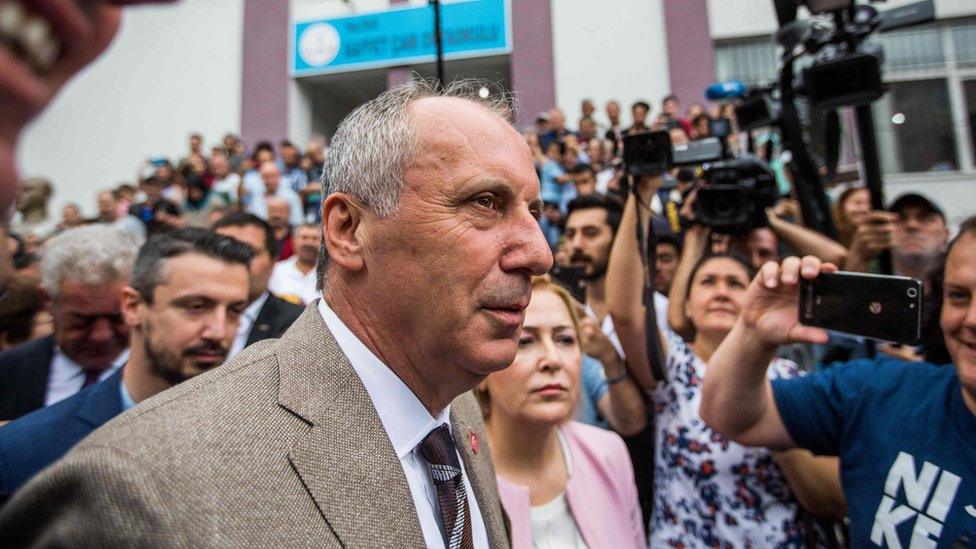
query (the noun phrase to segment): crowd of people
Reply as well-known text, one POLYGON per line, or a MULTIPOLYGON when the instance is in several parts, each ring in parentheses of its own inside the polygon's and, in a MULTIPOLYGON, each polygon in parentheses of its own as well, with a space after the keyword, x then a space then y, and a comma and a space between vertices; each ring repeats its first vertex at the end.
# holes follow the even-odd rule
POLYGON ((538 114, 533 127, 514 131, 508 98, 478 98, 479 85, 463 82, 440 90, 417 81, 369 101, 344 120, 330 144, 316 136, 302 150, 287 140, 246 145, 231 134, 210 149, 193 133, 183 159, 148 159, 134 182, 97 193, 97 217, 85 219, 78 204, 68 204, 56 221, 46 211, 56 186, 40 177, 24 180, 0 256, 0 422, 0 524, 0 540, 14 544, 285 545, 309 541, 358 546, 488 547, 838 547, 971 544, 976 538, 976 441, 975 221, 964 222, 954 240, 943 209, 920 193, 898 196, 884 211, 872 209, 868 190, 855 182, 834 189, 835 240, 805 226, 795 198, 785 191, 757 228, 723 234, 695 221, 700 172, 674 169, 659 176, 630 177, 621 162, 623 136, 664 129, 675 144, 717 135, 734 151, 739 139, 731 104, 682 106, 669 94, 656 112, 648 101, 635 101, 625 122, 620 103, 583 101, 572 128, 558 107, 538 114), (894 273, 924 280, 923 341, 919 347, 898 346, 801 326, 797 320, 797 281, 834 270, 875 272, 883 252, 890 253, 894 273), (648 270, 638 249, 650 240, 654 267, 648 270))

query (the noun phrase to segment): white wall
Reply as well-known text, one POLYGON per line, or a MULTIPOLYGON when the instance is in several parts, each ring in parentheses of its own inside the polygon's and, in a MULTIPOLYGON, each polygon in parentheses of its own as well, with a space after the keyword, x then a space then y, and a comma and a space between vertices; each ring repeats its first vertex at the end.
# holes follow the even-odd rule
POLYGON ((565 111, 568 127, 575 128, 582 98, 594 99, 602 121, 605 101, 615 99, 621 102, 623 123, 628 124, 630 119, 629 105, 640 98, 652 104, 652 118, 660 109, 661 99, 670 92, 666 39, 661 0, 602 0, 596 3, 592 0, 551 0, 554 67, 557 104, 565 111))
POLYGON ((713 39, 721 39, 771 34, 778 27, 772 0, 707 0, 710 33, 713 39))
POLYGON ((96 192, 124 181, 132 182, 143 159, 153 156, 165 156, 176 159, 186 153, 188 134, 196 130, 204 135, 206 147, 217 143, 226 132, 240 132, 241 110, 243 0, 185 0, 171 5, 127 8, 121 30, 107 52, 66 87, 50 107, 27 132, 19 154, 23 174, 49 177, 56 187, 51 215, 60 218, 61 205, 72 200, 80 203, 86 215, 94 215, 96 192))

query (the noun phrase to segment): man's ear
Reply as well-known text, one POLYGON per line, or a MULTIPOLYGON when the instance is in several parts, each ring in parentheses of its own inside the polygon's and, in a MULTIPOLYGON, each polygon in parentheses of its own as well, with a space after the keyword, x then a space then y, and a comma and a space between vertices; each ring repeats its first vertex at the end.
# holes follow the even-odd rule
POLYGON ((323 237, 325 245, 329 253, 329 261, 348 271, 357 272, 363 269, 365 265, 363 246, 359 236, 365 213, 361 206, 350 195, 343 193, 332 193, 326 198, 322 208, 323 237))
POLYGON ((148 305, 143 298, 142 294, 133 288, 128 286, 123 288, 120 303, 120 310, 125 323, 131 328, 141 325, 143 317, 143 306, 148 305))

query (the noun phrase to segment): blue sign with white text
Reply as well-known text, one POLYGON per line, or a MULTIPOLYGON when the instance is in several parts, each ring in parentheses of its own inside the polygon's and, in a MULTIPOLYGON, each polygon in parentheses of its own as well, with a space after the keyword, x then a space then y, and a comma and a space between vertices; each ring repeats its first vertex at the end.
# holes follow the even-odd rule
MULTIPOLYGON (((292 42, 292 76, 301 76, 358 70, 435 61, 436 53, 433 6, 422 6, 344 17, 300 22, 293 25, 292 42)), ((463 0, 457 2, 443 3, 441 7, 441 24, 444 55, 448 59, 506 54, 511 52, 509 0, 463 0)))

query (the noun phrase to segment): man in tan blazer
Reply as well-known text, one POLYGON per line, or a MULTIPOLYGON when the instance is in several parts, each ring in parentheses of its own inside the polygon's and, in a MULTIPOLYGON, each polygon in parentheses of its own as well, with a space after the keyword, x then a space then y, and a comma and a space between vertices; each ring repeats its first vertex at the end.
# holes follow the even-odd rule
POLYGON ((489 374, 513 362, 533 274, 545 273, 553 260, 537 222, 542 206, 529 148, 506 120, 512 106, 504 100, 479 100, 480 83, 462 82, 441 90, 422 82, 390 90, 354 111, 338 128, 324 171, 323 244, 319 269, 324 299, 312 303, 284 337, 250 346, 231 362, 142 403, 105 425, 17 493, 0 514, 0 546, 149 546, 504 547, 508 543, 479 409, 468 391, 489 374))

